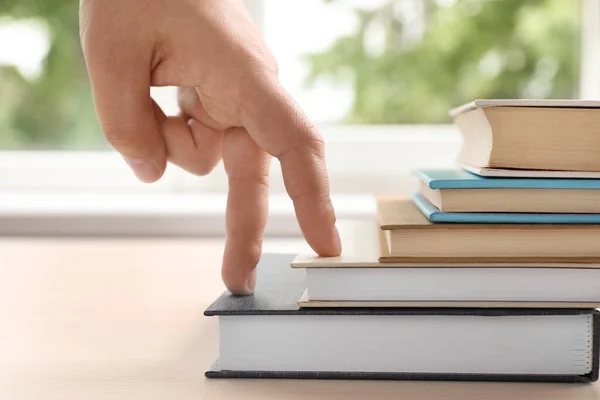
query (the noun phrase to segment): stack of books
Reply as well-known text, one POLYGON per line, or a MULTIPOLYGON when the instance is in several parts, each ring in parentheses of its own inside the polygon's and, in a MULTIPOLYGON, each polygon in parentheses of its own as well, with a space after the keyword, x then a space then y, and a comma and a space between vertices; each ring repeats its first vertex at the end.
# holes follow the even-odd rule
POLYGON ((600 303, 600 103, 567 101, 477 101, 451 111, 465 139, 457 169, 416 171, 420 190, 411 196, 389 196, 377 198, 378 224, 370 224, 342 239, 345 247, 341 257, 266 255, 259 262, 256 295, 243 297, 224 293, 204 314, 220 316, 220 358, 206 375, 212 377, 387 379, 428 379, 593 382, 598 379, 600 346, 600 315, 594 310, 600 303))

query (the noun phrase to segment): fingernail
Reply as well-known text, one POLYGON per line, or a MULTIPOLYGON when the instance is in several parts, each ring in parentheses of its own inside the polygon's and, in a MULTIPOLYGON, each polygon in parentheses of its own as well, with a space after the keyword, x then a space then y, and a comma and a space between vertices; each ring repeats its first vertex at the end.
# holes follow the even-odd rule
POLYGON ((338 253, 337 255, 341 254, 342 249, 342 245, 341 240, 337 226, 334 225, 334 244, 336 248, 338 253))
POLYGON ((125 160, 132 169, 138 178, 139 179, 144 182, 152 182, 159 178, 159 172, 155 165, 148 161, 142 159, 138 159, 130 158, 125 157, 125 160))
POLYGON ((254 292, 256 285, 256 269, 254 269, 251 273, 246 283, 246 286, 248 290, 249 294, 255 293, 254 292))

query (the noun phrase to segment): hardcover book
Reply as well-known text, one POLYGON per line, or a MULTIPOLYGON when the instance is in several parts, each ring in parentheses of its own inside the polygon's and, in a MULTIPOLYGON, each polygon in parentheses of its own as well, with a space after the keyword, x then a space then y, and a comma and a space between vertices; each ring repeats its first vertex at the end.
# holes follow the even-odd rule
POLYGON ((596 225, 600 224, 600 214, 557 213, 531 213, 487 212, 445 212, 440 210, 431 203, 421 193, 413 193, 412 198, 414 203, 417 207, 429 221, 436 223, 488 224, 591 224, 596 225))
POLYGON ((600 306, 600 265, 590 264, 431 264, 379 263, 378 259, 384 248, 378 248, 377 229, 374 225, 366 225, 355 230, 340 230, 344 253, 338 257, 319 257, 315 255, 300 255, 292 261, 292 267, 305 269, 307 289, 300 301, 303 307, 470 307, 505 308, 595 308, 600 306))
MULTIPOLYGON (((594 223, 600 220, 598 213, 600 213, 600 179, 579 179, 485 178, 460 169, 422 169, 414 171, 419 180, 419 194, 439 210, 448 213, 513 213, 510 218, 504 218, 504 221, 526 223, 531 220, 549 223, 594 223), (537 217, 525 215, 528 214, 562 214, 557 216, 550 215, 537 217), (564 216, 568 214, 583 214, 579 216, 564 216), (585 214, 596 214, 589 216, 585 214)), ((481 218, 481 222, 486 222, 492 217, 481 218)))
POLYGON ((542 170, 592 172, 600 172, 600 137, 597 133, 597 127, 600 122, 600 101, 568 100, 477 100, 450 111, 456 124, 463 136, 463 145, 459 158, 460 163, 476 168, 494 168, 524 170, 542 170))
POLYGON ((530 381, 565 382, 592 382, 598 379, 599 319, 596 311, 589 309, 479 309, 455 308, 300 308, 297 303, 305 288, 303 270, 289 268, 293 255, 264 255, 258 266, 256 295, 238 296, 225 293, 206 310, 205 315, 218 317, 220 328, 220 358, 205 375, 210 378, 379 379, 530 381))
POLYGON ((383 233, 389 255, 382 257, 379 261, 388 262, 457 263, 457 264, 494 262, 523 263, 600 263, 600 225, 584 224, 579 225, 545 224, 433 223, 422 213, 409 197, 401 196, 380 197, 377 202, 378 221, 383 233))

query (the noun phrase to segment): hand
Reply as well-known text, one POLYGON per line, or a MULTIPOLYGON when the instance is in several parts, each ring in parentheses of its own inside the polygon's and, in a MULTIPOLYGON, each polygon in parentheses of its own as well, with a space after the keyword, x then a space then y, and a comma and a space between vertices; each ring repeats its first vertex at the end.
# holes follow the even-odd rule
POLYGON ((80 9, 81 41, 91 81, 97 113, 106 138, 125 159, 141 181, 151 182, 160 178, 164 172, 167 160, 195 174, 206 175, 222 158, 229 182, 226 222, 227 236, 222 269, 223 281, 233 294, 250 294, 255 286, 255 267, 260 257, 263 234, 268 212, 268 174, 271 156, 280 159, 286 189, 293 201, 298 221, 306 240, 320 256, 336 256, 342 251, 329 192, 323 141, 302 111, 278 82, 277 65, 241 2, 237 0, 81 0, 80 9), (150 86, 178 86, 181 116, 167 118, 149 95, 150 86))

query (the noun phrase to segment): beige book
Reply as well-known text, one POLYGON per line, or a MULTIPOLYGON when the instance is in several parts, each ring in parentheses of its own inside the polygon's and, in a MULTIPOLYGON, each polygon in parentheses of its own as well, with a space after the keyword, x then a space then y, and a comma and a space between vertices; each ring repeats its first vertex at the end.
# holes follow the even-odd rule
POLYGON ((377 204, 379 222, 387 249, 380 258, 380 262, 467 263, 505 262, 532 263, 600 263, 600 225, 505 224, 433 224, 418 210, 409 197, 402 196, 380 197, 377 204))
POLYGON ((508 189, 504 188, 484 189, 431 189, 427 183, 421 181, 419 190, 423 197, 440 210, 444 212, 479 212, 502 213, 600 213, 600 190, 590 189, 508 189))
MULTIPOLYGON (((365 220, 351 224, 351 228, 340 229, 340 234, 343 250, 341 255, 336 257, 321 257, 315 254, 300 254, 290 264, 294 268, 318 269, 323 268, 455 268, 459 267, 480 268, 523 268, 525 263, 513 260, 500 262, 493 259, 484 260, 480 262, 458 263, 454 260, 443 262, 424 262, 420 259, 393 258, 389 254, 384 232, 376 221, 365 220)), ((537 263, 531 262, 526 263, 526 268, 600 268, 600 263, 588 263, 548 262, 542 262, 537 263)))
POLYGON ((452 111, 455 123, 463 135, 463 146, 458 160, 462 163, 477 168, 496 168, 557 171, 600 171, 600 106, 600 102, 542 100, 538 101, 491 101, 476 101, 452 111))
MULTIPOLYGON (((523 262, 497 262, 493 260, 489 260, 484 263, 471 263, 463 265, 451 262, 424 263, 420 261, 411 260, 402 262, 394 262, 387 249, 384 232, 375 221, 363 221, 352 224, 352 229, 340 229, 340 234, 343 250, 342 255, 335 257, 321 257, 315 254, 300 254, 291 263, 292 268, 305 268, 309 269, 318 268, 454 268, 458 267, 487 268, 514 268, 523 267, 523 262)), ((600 264, 558 263, 528 263, 526 268, 600 268, 600 264)))

